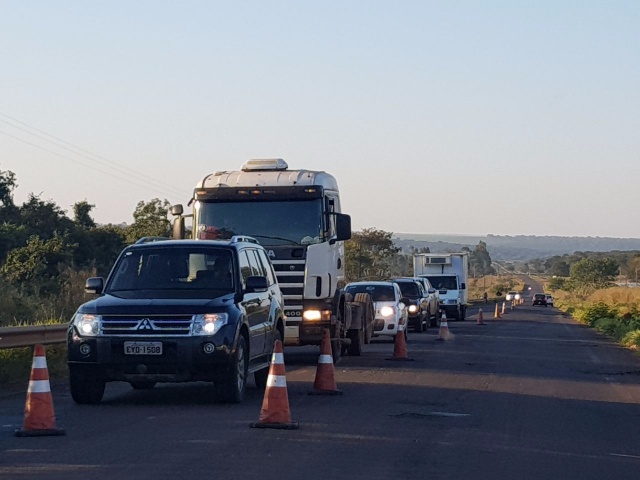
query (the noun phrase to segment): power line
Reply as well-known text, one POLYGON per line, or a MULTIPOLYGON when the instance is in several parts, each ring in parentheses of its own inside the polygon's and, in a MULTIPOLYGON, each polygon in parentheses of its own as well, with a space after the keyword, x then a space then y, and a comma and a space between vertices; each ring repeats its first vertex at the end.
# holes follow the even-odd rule
MULTIPOLYGON (((86 167, 88 166, 81 161, 48 149, 24 139, 0 130, 0 134, 1 134, 49 153, 86 167)), ((94 167, 88 167, 90 168, 101 173, 123 181, 144 189, 154 192, 156 194, 158 193, 157 189, 150 186, 144 183, 140 183, 130 178, 122 177, 106 171, 94 167)))
MULTIPOLYGON (((26 127, 42 134, 40 135, 1 119, 0 122, 4 123, 12 127, 20 130, 28 134, 52 144, 59 148, 63 149, 109 169, 114 170, 118 173, 136 177, 146 183, 155 184, 155 186, 163 190, 170 190, 177 195, 183 195, 185 192, 179 192, 173 185, 154 178, 145 173, 142 173, 121 165, 97 154, 71 143, 3 113, 0 111, 0 115, 26 127), (56 140, 54 141, 50 140, 49 138, 56 140), (68 148, 66 145, 74 149, 68 148), (62 143, 62 145, 56 142, 62 143)), ((85 163, 77 162, 89 169, 93 167, 85 163)), ((25 143, 34 144, 25 141, 25 143)), ((70 159, 63 156, 62 158, 70 159)), ((122 177, 114 177, 120 179, 122 177)))

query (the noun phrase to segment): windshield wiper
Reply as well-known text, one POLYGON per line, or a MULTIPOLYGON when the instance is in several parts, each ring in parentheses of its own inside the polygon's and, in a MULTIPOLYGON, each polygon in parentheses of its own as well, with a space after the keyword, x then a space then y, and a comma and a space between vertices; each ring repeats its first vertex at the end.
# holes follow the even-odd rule
POLYGON ((298 242, 295 241, 287 238, 275 236, 271 236, 255 234, 254 234, 249 235, 249 236, 262 238, 276 240, 280 240, 289 242, 294 245, 298 245, 298 242))

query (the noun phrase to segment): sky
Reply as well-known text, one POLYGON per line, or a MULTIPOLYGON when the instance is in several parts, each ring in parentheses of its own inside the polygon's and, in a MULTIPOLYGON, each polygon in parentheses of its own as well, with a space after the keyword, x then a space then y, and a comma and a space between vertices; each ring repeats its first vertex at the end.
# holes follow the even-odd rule
POLYGON ((93 216, 98 223, 131 223, 137 202, 159 198, 186 205, 197 182, 211 172, 237 169, 250 158, 284 158, 292 169, 324 170, 334 175, 340 187, 343 211, 351 215, 354 230, 372 227, 396 233, 592 236, 640 238, 640 187, 640 3, 636 1, 496 1, 242 1, 46 1, 0 0, 0 171, 15 172, 19 186, 13 196, 18 205, 32 193, 55 202, 72 215, 72 204, 83 199, 94 205, 93 216))

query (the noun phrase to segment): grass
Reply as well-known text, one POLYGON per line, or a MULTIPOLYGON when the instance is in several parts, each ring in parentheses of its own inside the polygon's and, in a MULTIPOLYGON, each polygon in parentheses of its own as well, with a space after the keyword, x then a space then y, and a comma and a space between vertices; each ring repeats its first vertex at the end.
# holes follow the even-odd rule
MULTIPOLYGON (((25 387, 25 392, 28 385, 33 356, 33 347, 27 347, 25 348, 4 349, 0 350, 0 384, 7 385, 18 385, 22 382, 25 387)), ((66 344, 46 345, 46 353, 47 365, 50 379, 54 380, 66 378, 68 374, 67 363, 67 349, 66 344)))
POLYGON ((554 304, 563 311, 571 315, 578 321, 589 325, 614 339, 623 345, 634 350, 640 349, 640 288, 612 287, 581 295, 573 292, 558 291, 554 292, 554 304))

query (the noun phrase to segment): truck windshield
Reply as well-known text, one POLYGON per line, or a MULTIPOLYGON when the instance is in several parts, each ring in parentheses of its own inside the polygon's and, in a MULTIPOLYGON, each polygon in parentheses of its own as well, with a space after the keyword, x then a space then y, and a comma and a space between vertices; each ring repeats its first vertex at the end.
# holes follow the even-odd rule
POLYGON ((426 276, 427 280, 428 279, 435 289, 440 290, 458 290, 457 276, 426 276))
POLYGON ((235 235, 246 235, 255 237, 261 245, 303 245, 324 242, 322 204, 321 198, 312 200, 275 201, 209 202, 197 202, 196 207, 196 223, 194 227, 198 239, 227 239, 235 235))

